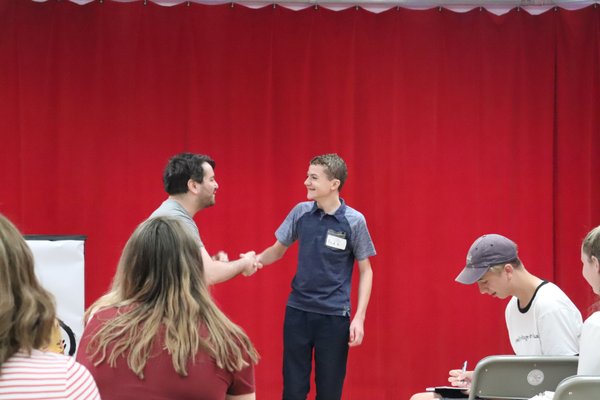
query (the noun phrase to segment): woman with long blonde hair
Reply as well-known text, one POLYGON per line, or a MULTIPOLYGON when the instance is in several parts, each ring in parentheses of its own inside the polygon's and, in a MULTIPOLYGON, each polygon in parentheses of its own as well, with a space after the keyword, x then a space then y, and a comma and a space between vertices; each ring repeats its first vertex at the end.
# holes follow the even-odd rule
POLYGON ((214 303, 205 284, 203 264, 197 244, 177 219, 158 217, 143 222, 134 232, 128 241, 121 256, 111 290, 88 309, 89 320, 82 336, 78 360, 88 367, 97 381, 103 399, 136 399, 140 397, 183 399, 255 400, 254 368, 258 355, 247 335, 224 315, 214 303))
POLYGON ((56 317, 53 296, 43 288, 36 278, 32 253, 17 228, 6 218, 0 214, 0 399, 37 399, 44 398, 67 399, 99 399, 97 387, 89 372, 72 358, 51 352, 41 351, 50 345, 56 317))

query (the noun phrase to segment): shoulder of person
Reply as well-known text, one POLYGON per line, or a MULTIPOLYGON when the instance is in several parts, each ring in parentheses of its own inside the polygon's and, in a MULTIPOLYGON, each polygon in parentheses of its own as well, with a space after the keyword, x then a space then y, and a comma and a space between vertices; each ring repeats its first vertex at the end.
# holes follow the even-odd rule
POLYGON ((600 311, 596 311, 585 320, 585 325, 587 326, 600 327, 600 311))
POLYGON ((347 204, 345 204, 346 209, 345 210, 346 214, 351 214, 356 216, 362 219, 365 219, 364 214, 358 210, 352 207, 347 204))
POLYGON ((310 201, 304 201, 298 203, 293 207, 291 211, 292 213, 301 214, 308 212, 314 207, 314 202, 310 201))
POLYGON ((557 286, 550 282, 540 288, 540 289, 536 295, 536 299, 534 306, 537 310, 538 316, 560 312, 562 313, 566 312, 575 315, 579 315, 578 319, 581 319, 581 313, 569 297, 557 286))
POLYGON ((125 313, 131 310, 134 306, 130 304, 122 307, 117 307, 113 305, 102 306, 96 310, 91 314, 89 319, 88 324, 92 322, 101 323, 109 320, 113 318, 117 315, 121 313, 125 313))
POLYGON ((561 288, 552 282, 549 281, 541 286, 537 292, 536 297, 539 303, 554 303, 558 301, 565 301, 571 304, 571 301, 561 288))
POLYGON ((75 358, 62 354, 50 351, 45 351, 33 349, 30 357, 22 353, 21 352, 20 356, 26 359, 37 359, 42 361, 46 363, 51 363, 57 365, 69 366, 75 363, 75 358))
POLYGON ((351 225, 352 226, 366 226, 367 222, 365 216, 359 211, 347 205, 344 211, 344 214, 347 219, 351 225))

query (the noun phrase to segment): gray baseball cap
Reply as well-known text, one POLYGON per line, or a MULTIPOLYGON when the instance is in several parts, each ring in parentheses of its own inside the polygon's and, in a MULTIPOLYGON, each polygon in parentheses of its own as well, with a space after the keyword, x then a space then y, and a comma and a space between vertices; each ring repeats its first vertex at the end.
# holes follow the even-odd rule
POLYGON ((462 271, 455 279, 457 282, 465 284, 472 284, 476 282, 493 266, 514 261, 518 258, 517 249, 517 245, 509 239, 499 234, 487 234, 480 237, 472 244, 467 255, 466 265, 462 271))

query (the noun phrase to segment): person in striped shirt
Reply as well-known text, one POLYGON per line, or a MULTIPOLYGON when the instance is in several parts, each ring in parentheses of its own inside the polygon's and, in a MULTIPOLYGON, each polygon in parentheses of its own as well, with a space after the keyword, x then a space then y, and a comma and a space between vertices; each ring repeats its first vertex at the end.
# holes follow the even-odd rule
POLYGON ((56 318, 56 314, 53 297, 39 283, 34 272, 34 263, 32 253, 18 230, 7 218, 0 214, 0 399, 100 399, 97 387, 89 371, 70 357, 42 350, 50 344, 52 331, 56 318))

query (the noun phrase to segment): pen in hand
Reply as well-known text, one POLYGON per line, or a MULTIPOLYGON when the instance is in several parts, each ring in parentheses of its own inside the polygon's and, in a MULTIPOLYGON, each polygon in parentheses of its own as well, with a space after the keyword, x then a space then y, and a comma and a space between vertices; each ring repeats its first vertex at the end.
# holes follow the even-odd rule
POLYGON ((461 382, 464 383, 465 381, 465 376, 467 365, 467 360, 465 360, 462 367, 461 374, 461 382))

